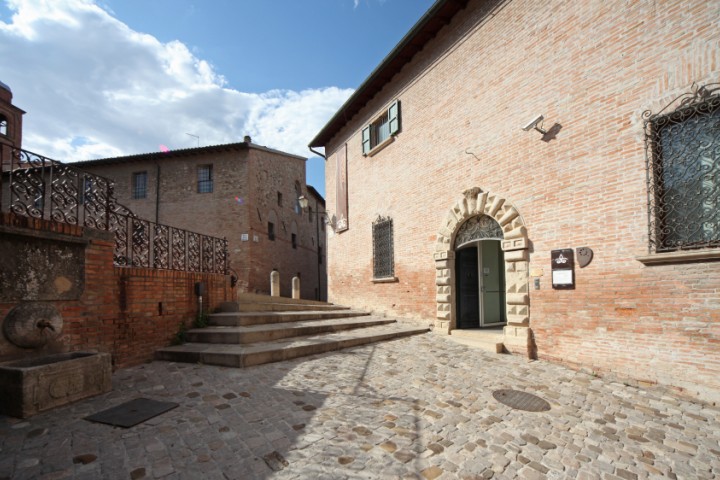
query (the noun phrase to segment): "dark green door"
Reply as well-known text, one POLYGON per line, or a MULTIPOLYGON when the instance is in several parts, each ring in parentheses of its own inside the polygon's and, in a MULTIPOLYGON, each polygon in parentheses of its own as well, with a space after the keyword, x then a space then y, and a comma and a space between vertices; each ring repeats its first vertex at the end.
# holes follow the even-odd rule
POLYGON ((476 244, 468 247, 461 249, 456 252, 456 276, 457 298, 457 328, 478 328, 480 325, 480 311, 479 307, 480 301, 478 275, 478 249, 476 244))
POLYGON ((480 284, 482 312, 480 324, 484 325, 501 323, 505 322, 505 290, 504 267, 504 256, 500 246, 500 242, 495 240, 487 240, 479 242, 480 257, 478 263, 480 271, 480 284))

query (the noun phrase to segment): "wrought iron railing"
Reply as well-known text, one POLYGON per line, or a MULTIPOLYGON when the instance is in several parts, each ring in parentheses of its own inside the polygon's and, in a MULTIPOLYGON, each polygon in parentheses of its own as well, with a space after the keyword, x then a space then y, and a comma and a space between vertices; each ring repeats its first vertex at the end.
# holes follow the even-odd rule
POLYGON ((0 163, 2 167, 2 188, 0 192, 0 210, 13 212, 18 215, 109 231, 115 234, 114 264, 118 266, 150 268, 227 274, 229 269, 228 246, 227 240, 160 224, 139 218, 116 200, 113 192, 114 184, 111 180, 25 150, 13 149, 9 160, 3 157, 0 149, 0 163))
POLYGON ((692 91, 676 98, 658 113, 644 112, 648 198, 649 252, 658 252, 713 247, 720 247, 720 84, 711 84, 703 86, 694 85, 692 91))

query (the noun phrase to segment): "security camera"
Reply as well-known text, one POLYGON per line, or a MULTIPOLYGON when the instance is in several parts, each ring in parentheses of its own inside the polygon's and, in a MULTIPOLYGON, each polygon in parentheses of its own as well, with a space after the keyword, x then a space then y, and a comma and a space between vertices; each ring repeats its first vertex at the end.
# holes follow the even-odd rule
POLYGON ((529 131, 534 128, 544 134, 545 132, 541 129, 536 126, 545 119, 543 115, 539 115, 536 117, 524 127, 523 126, 522 130, 527 131, 529 131))

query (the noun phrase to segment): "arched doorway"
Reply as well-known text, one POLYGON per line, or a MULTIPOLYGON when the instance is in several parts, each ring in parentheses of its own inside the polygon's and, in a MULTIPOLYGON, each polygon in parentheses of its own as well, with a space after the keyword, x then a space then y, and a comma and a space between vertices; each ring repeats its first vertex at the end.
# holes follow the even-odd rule
POLYGON ((461 329, 495 327, 506 324, 505 273, 504 254, 501 247, 501 242, 504 237, 500 225, 488 215, 477 215, 466 220, 459 229, 454 242, 456 283, 456 328, 461 329))
MULTIPOLYGON (((468 269, 457 262, 458 256, 470 255, 470 259, 465 261, 468 265, 472 263, 472 253, 462 253, 474 242, 477 254, 495 257, 502 270, 504 290, 504 302, 499 300, 500 310, 504 310, 506 325, 504 329, 505 349, 533 356, 532 336, 529 327, 529 259, 527 230, 517 209, 503 197, 487 192, 476 187, 464 191, 461 198, 450 209, 438 233, 434 257, 436 272, 436 292, 437 312, 434 331, 445 334, 464 325, 464 320, 459 317, 458 287, 463 288, 462 280, 458 280, 458 273, 467 273, 468 269), (476 238, 467 245, 463 239, 471 229, 479 228, 480 221, 500 228, 493 236, 485 239, 476 238), (477 250, 484 247, 486 241, 489 248, 495 250, 487 253, 477 250)), ((476 275, 484 274, 485 266, 478 263, 476 275)))

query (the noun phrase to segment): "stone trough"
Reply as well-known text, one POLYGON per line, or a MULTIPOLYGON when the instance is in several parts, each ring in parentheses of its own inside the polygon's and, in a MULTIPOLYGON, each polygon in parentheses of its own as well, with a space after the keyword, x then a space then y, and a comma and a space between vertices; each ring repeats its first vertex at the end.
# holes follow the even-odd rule
POLYGON ((23 418, 88 397, 108 392, 112 389, 111 378, 111 355, 107 353, 83 352, 69 352, 0 364, 0 413, 16 417, 23 418))

